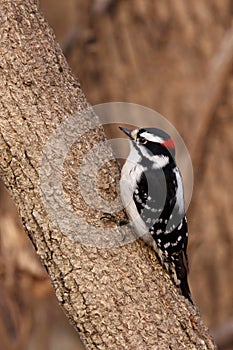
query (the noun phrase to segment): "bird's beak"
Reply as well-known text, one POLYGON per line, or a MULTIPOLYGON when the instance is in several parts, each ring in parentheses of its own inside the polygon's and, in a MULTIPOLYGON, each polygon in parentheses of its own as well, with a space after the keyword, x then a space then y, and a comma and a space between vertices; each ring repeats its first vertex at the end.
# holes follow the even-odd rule
POLYGON ((131 140, 135 140, 136 136, 135 130, 130 130, 126 128, 120 126, 119 129, 125 133, 131 140))

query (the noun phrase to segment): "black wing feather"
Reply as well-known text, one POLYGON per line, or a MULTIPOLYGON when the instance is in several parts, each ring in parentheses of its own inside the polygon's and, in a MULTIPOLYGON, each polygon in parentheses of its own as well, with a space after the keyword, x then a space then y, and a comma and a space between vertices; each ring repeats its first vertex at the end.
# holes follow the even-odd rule
POLYGON ((167 189, 166 184, 166 180, 164 174, 162 170, 149 170, 143 172, 138 182, 135 190, 133 196, 134 201, 138 211, 141 217, 147 226, 150 227, 158 220, 165 206, 166 202, 167 189))

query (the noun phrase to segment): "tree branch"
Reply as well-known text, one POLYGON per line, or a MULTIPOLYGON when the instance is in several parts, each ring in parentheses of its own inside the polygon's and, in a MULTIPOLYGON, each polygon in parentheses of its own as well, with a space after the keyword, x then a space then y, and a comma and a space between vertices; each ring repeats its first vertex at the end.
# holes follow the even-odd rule
MULTIPOLYGON (((81 142, 73 145, 67 154, 64 164, 62 181, 67 200, 76 212, 93 227, 99 228, 102 213, 88 207, 76 187, 73 164, 80 166, 82 160, 95 143, 99 143, 105 140, 103 129, 98 124, 97 118, 92 112, 76 80, 72 75, 59 47, 50 29, 37 8, 36 1, 31 0, 1 1, 1 32, 2 36, 0 51, 1 61, 0 120, 1 172, 5 183, 16 203, 26 231, 29 235, 50 276, 58 298, 70 320, 79 332, 87 348, 92 349, 215 349, 196 308, 192 307, 178 292, 167 275, 158 263, 153 252, 141 240, 119 247, 114 246, 107 249, 80 243, 75 239, 76 235, 83 237, 88 235, 85 225, 78 224, 73 235, 67 236, 59 230, 49 216, 41 196, 41 186, 40 177, 45 145, 49 139, 70 116, 74 116, 73 125, 84 131, 94 125, 98 125, 95 129, 83 134, 81 142), (90 113, 79 113, 86 110, 90 113)), ((59 210, 60 194, 56 183, 51 195, 59 210)), ((114 178, 118 172, 116 165, 112 163, 108 170, 114 178)), ((54 167, 56 158, 47 159, 54 167)), ((51 151, 56 155, 58 142, 51 151)), ((68 140, 71 129, 67 129, 65 133, 68 140)), ((64 223, 67 215, 61 213, 64 223)), ((48 167, 48 178, 52 168, 48 167)), ((90 188, 90 199, 94 189, 90 188)))

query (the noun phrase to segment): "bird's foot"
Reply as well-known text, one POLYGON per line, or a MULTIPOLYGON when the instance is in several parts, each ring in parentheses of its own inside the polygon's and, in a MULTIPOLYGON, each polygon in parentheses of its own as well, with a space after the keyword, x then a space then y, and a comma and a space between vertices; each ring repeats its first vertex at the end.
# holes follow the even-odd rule
POLYGON ((108 220, 112 222, 116 223, 116 225, 120 227, 121 226, 127 225, 129 222, 128 220, 124 220, 115 216, 115 215, 108 213, 103 213, 104 215, 99 219, 104 220, 108 220))

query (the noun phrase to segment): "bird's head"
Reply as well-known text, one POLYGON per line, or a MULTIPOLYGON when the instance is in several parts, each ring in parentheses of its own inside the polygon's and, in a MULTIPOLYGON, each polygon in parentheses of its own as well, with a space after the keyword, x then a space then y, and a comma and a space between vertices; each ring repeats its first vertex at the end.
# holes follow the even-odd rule
POLYGON ((121 131, 123 131, 133 142, 133 147, 137 149, 140 154, 145 158, 154 162, 158 165, 158 168, 166 165, 166 160, 172 159, 175 160, 175 145, 173 140, 167 133, 160 129, 156 128, 145 128, 129 130, 129 129, 123 127, 119 127, 121 131))

